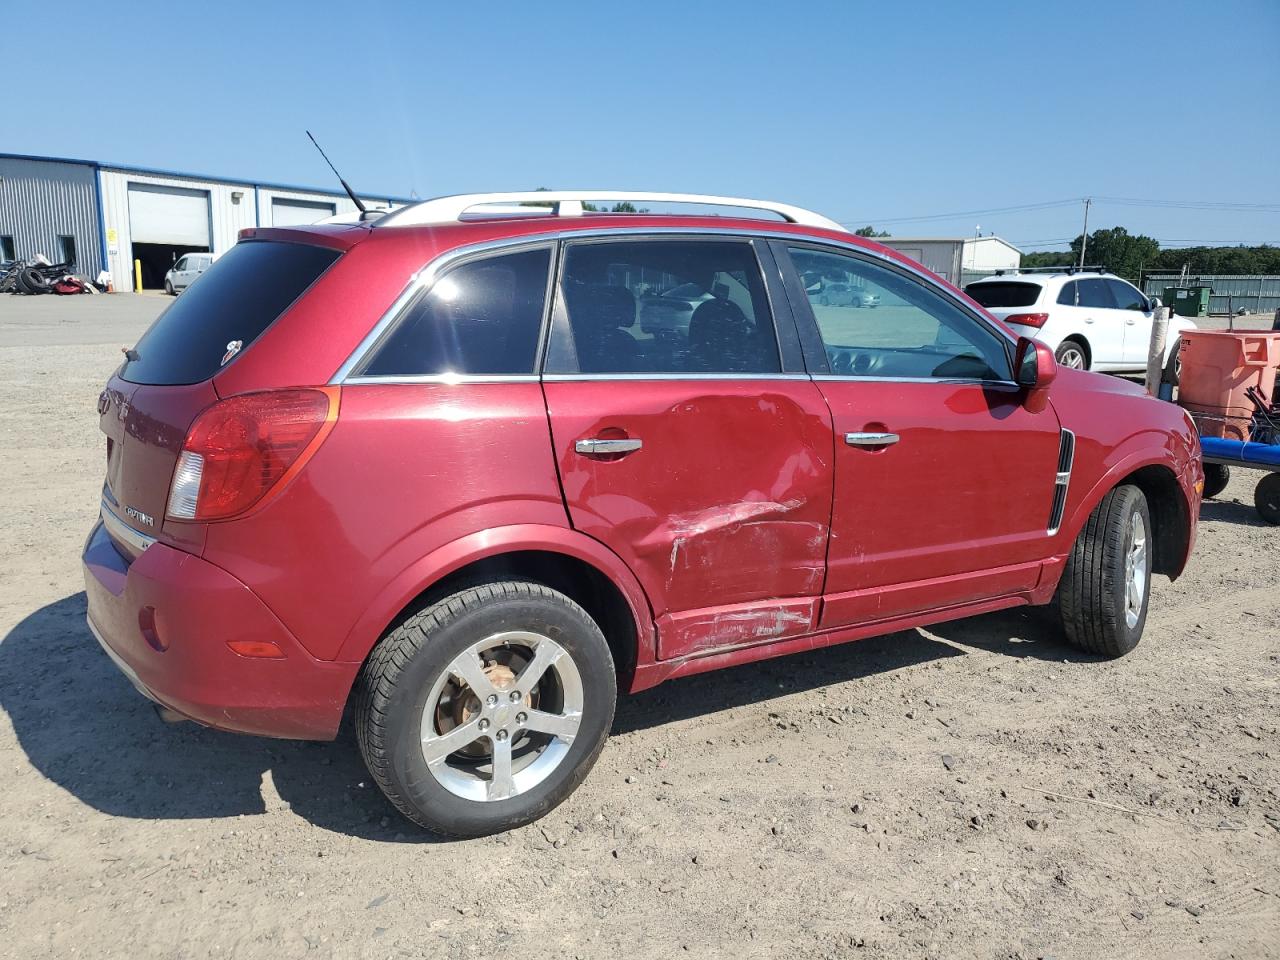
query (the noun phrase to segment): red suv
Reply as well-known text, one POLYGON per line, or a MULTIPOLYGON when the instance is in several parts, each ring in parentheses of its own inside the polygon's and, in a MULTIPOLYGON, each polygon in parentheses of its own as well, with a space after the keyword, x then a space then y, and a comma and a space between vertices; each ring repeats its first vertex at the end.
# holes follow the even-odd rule
POLYGON ((1177 577, 1193 545, 1203 475, 1196 430, 1182 411, 1121 380, 1057 367, 1047 347, 1015 336, 970 299, 911 261, 814 214, 777 203, 671 195, 612 195, 636 203, 683 201, 737 208, 733 216, 595 213, 573 192, 452 197, 406 207, 373 220, 249 231, 153 323, 99 398, 107 471, 100 518, 84 549, 90 628, 143 694, 170 712, 222 729, 276 737, 332 739, 349 708, 370 773, 405 816, 444 835, 481 835, 530 822, 560 803, 588 773, 610 729, 618 686, 633 692, 679 676, 1019 605, 1054 604, 1067 638, 1092 653, 1113 657, 1133 649, 1144 628, 1152 572, 1177 577), (857 296, 824 297, 827 281, 849 285, 857 296))

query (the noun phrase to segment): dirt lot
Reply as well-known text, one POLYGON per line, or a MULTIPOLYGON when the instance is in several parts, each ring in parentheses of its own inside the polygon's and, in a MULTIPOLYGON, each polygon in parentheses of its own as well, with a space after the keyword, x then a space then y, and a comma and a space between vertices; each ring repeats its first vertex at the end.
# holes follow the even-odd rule
POLYGON ((989 616, 676 682, 622 702, 613 737, 584 787, 544 821, 506 837, 435 844, 405 825, 369 782, 349 734, 335 744, 278 743, 162 724, 95 644, 86 628, 78 550, 95 517, 103 464, 94 400, 118 357, 165 301, 124 295, 92 298, 0 298, 0 543, 0 897, 0 957, 666 957, 682 955, 756 957, 1280 957, 1280 530, 1262 526, 1252 507, 1252 476, 1239 472, 1223 498, 1204 507, 1197 554, 1177 585, 1158 579, 1144 643, 1120 663, 1097 662, 1059 643, 1032 612, 989 616))

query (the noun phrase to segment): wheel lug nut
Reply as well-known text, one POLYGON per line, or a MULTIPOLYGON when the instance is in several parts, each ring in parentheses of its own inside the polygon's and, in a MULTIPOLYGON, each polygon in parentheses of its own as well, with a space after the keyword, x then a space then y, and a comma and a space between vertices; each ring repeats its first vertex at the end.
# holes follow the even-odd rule
POLYGON ((478 726, 481 731, 487 730, 490 725, 490 721, 482 718, 479 722, 478 726))
POLYGON ((523 712, 519 712, 516 717, 517 724, 523 725, 527 720, 527 714, 523 712))
POLYGON ((509 695, 509 699, 513 702, 518 702, 521 698, 519 690, 512 690, 509 695))
POLYGON ((504 729, 499 729, 496 734, 496 739, 500 741, 505 741, 508 737, 508 732, 504 729))
POLYGON ((490 706, 495 706, 498 702, 498 698, 496 694, 490 694, 487 698, 486 702, 490 706))

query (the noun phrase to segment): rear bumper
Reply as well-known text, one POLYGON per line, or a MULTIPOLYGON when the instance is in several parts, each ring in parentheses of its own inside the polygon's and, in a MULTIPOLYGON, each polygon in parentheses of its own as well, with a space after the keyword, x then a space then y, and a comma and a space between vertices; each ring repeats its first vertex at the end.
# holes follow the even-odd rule
POLYGON ((117 548, 102 523, 97 524, 88 538, 83 557, 90 629, 109 656, 140 692, 157 703, 202 724, 224 730, 274 737, 302 739, 333 739, 359 664, 321 661, 312 657, 250 589, 219 567, 155 541, 130 562, 117 548), (274 643, 285 656, 272 659, 243 657, 226 646, 232 640, 265 640, 274 643), (154 624, 150 643, 142 630, 144 612, 154 624))

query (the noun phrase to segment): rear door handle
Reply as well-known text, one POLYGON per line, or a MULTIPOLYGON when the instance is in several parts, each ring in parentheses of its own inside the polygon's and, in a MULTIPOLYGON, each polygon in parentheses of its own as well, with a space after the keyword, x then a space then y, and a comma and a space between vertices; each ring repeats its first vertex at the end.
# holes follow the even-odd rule
POLYGON ((642 448, 643 444, 642 440, 637 438, 611 439, 591 438, 593 439, 580 439, 575 442, 575 451, 580 454, 587 455, 594 455, 617 454, 633 452, 642 448))
POLYGON ((851 446, 872 447, 892 445, 900 441, 899 434, 888 432, 856 432, 845 434, 845 443, 851 446))

